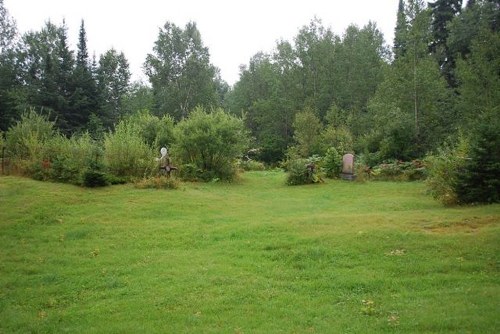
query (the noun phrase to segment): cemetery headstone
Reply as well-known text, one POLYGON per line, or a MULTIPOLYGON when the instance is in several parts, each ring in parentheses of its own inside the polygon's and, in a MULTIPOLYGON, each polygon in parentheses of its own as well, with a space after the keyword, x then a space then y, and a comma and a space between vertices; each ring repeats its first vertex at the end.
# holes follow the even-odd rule
POLYGON ((342 179, 351 181, 355 179, 354 166, 354 155, 349 153, 350 154, 345 154, 343 157, 342 171, 341 175, 342 179))

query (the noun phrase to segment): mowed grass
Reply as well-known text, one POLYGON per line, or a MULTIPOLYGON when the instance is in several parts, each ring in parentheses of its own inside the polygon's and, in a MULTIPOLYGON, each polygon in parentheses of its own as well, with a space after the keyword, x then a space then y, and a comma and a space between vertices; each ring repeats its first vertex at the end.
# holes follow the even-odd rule
POLYGON ((109 333, 489 333, 500 333, 500 282, 499 275, 500 233, 500 205, 445 208, 426 194, 423 183, 363 182, 329 181, 323 185, 287 187, 282 172, 255 172, 243 174, 239 182, 232 184, 183 184, 179 190, 141 190, 129 185, 90 189, 13 177, 0 177, 0 333, 32 332, 109 333))

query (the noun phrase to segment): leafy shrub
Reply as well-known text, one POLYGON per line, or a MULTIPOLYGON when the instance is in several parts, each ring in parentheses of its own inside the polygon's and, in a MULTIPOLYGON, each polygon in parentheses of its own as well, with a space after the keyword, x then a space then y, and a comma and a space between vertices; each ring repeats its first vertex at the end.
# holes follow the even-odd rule
POLYGON ((339 177, 339 176, 342 171, 342 157, 334 147, 330 147, 327 151, 323 160, 323 168, 327 177, 331 178, 335 178, 339 177))
POLYGON ((148 110, 144 110, 129 117, 129 121, 138 127, 138 133, 145 143, 146 143, 152 148, 168 147, 173 145, 175 141, 174 130, 174 122, 171 116, 167 114, 160 118, 150 114, 148 110))
POLYGON ((323 182, 323 180, 320 165, 319 167, 320 157, 314 156, 307 159, 298 158, 291 160, 287 161, 287 176, 286 183, 289 185, 301 185, 317 183, 323 182))
POLYGON ((88 133, 81 135, 74 135, 69 139, 59 134, 48 140, 43 150, 43 160, 42 165, 47 167, 48 172, 45 178, 53 181, 70 183, 80 185, 82 181, 82 175, 88 168, 90 162, 95 161, 99 154, 97 144, 88 133))
POLYGON ((207 112, 201 107, 196 109, 190 114, 189 118, 183 120, 177 124, 175 130, 177 142, 173 149, 175 158, 176 156, 182 161, 181 170, 181 175, 186 176, 190 179, 195 179, 205 181, 209 181, 216 179, 230 181, 234 179, 237 172, 236 159, 243 154, 249 143, 248 136, 242 120, 226 113, 221 109, 214 110, 211 112, 207 112))
POLYGON ((48 118, 37 113, 33 109, 28 112, 23 114, 20 120, 6 132, 6 146, 9 156, 14 160, 21 172, 21 173, 31 175, 42 169, 42 163, 43 149, 47 141, 53 137, 56 133, 54 123, 49 121, 48 118))
POLYGON ((306 157, 310 155, 319 153, 320 147, 320 134, 323 127, 321 121, 313 111, 307 108, 306 110, 299 112, 295 115, 295 119, 293 123, 294 135, 294 139, 297 144, 296 146, 299 153, 302 157, 306 157))
POLYGON ((459 172, 464 169, 469 150, 469 144, 467 140, 460 136, 458 143, 454 146, 446 145, 438 150, 437 154, 425 157, 428 173, 426 184, 432 196, 446 205, 458 204, 459 200, 456 193, 456 189, 459 177, 459 172))
POLYGON ((351 132, 345 127, 335 127, 332 125, 330 125, 322 131, 321 136, 321 141, 323 148, 323 153, 331 147, 335 148, 341 156, 346 153, 353 151, 353 138, 351 132))
POLYGON ((248 171, 262 171, 266 169, 265 165, 262 162, 254 160, 240 160, 239 163, 239 165, 243 170, 248 171))
POLYGON ((106 134, 104 140, 104 160, 105 164, 108 168, 110 173, 117 177, 124 178, 143 177, 146 173, 148 175, 157 170, 157 163, 153 160, 156 155, 153 151, 143 139, 140 134, 140 129, 131 119, 126 119, 119 122, 114 132, 106 134))
POLYGON ((425 165, 422 161, 418 160, 414 160, 410 162, 406 162, 395 160, 395 161, 383 163, 372 168, 370 175, 372 179, 376 180, 395 181, 412 181, 424 179, 426 176, 426 170, 425 165))

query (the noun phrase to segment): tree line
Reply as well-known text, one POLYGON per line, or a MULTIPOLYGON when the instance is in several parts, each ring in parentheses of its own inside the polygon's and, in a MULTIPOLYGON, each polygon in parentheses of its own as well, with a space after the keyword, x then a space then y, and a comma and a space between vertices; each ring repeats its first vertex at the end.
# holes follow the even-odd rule
POLYGON ((302 27, 292 41, 279 40, 271 52, 257 52, 240 71, 239 81, 232 87, 222 80, 219 71, 210 61, 210 54, 194 21, 181 28, 168 21, 160 30, 156 41, 144 62, 144 70, 150 84, 132 82, 128 62, 123 53, 112 49, 97 57, 89 55, 84 21, 81 22, 76 51, 68 47, 68 30, 64 22, 60 26, 48 21, 40 30, 18 35, 14 19, 0 1, 0 131, 6 131, 21 118, 22 114, 31 108, 53 120, 60 131, 68 136, 86 131, 96 138, 100 138, 127 115, 147 111, 160 118, 168 114, 176 122, 183 120, 197 107, 208 109, 221 107, 227 112, 242 118, 252 138, 251 146, 257 149, 259 159, 267 163, 276 163, 292 153, 306 157, 324 153, 333 146, 341 153, 352 151, 363 155, 369 165, 390 159, 411 160, 432 152, 448 141, 456 141, 460 134, 473 133, 486 115, 499 115, 500 83, 499 33, 500 5, 497 0, 437 0, 427 5, 423 0, 400 0, 392 50, 375 24, 371 22, 361 28, 351 24, 340 37, 316 18, 302 27))

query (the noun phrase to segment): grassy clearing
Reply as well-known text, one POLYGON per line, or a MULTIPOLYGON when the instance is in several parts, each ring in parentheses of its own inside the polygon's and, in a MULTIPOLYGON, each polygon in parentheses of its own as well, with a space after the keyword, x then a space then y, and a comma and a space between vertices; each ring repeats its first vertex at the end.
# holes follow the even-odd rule
POLYGON ((363 184, 334 181, 315 186, 288 187, 284 185, 284 174, 277 172, 245 173, 237 184, 187 184, 176 190, 137 189, 128 185, 89 190, 68 185, 36 182, 26 178, 0 177, 0 332, 175 333, 365 333, 391 332, 420 333, 491 333, 499 331, 500 286, 499 271, 500 237, 500 205, 445 208, 425 194, 422 183, 371 182, 363 184))

